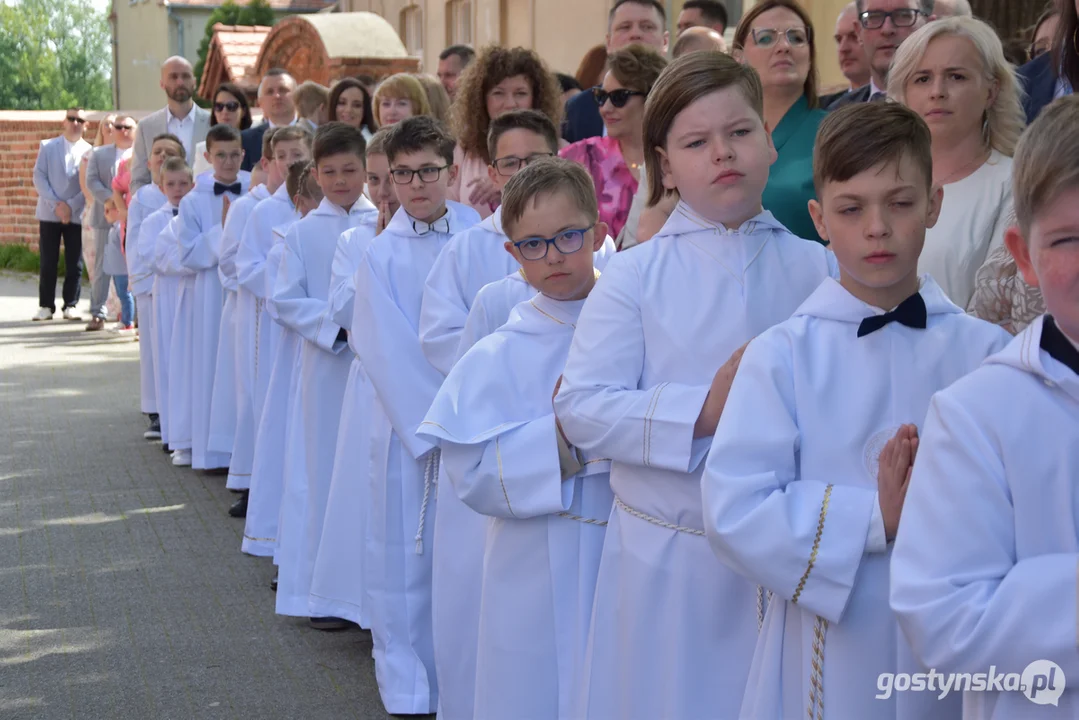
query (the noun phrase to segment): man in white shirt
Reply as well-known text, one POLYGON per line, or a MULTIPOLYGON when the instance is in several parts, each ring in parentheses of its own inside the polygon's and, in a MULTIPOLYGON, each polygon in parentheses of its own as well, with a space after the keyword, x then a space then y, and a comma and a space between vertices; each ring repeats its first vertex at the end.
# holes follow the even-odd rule
POLYGON ((81 159, 92 147, 82 138, 86 121, 85 114, 81 108, 71 108, 66 111, 63 123, 63 135, 42 144, 34 167, 33 182, 38 195, 36 214, 40 227, 39 246, 41 256, 39 290, 39 310, 32 320, 51 320, 55 311, 55 291, 61 239, 67 256, 66 273, 63 289, 63 314, 65 319, 79 319, 75 309, 79 299, 82 264, 81 239, 81 217, 86 202, 79 186, 78 176, 81 159))
POLYGON ((132 167, 131 192, 136 192, 141 187, 151 182, 148 160, 154 138, 162 134, 169 133, 180 139, 184 147, 188 164, 193 165, 196 144, 204 140, 209 126, 210 112, 194 104, 195 80, 191 64, 184 57, 172 56, 162 64, 160 85, 168 100, 165 107, 149 115, 140 122, 136 131, 132 167))

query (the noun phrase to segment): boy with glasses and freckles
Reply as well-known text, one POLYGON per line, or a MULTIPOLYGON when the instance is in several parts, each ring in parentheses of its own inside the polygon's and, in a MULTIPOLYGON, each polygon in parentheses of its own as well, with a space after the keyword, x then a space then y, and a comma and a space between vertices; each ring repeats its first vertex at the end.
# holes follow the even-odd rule
POLYGON ((934 0, 856 0, 858 16, 858 33, 869 64, 870 74, 870 83, 864 87, 849 93, 834 102, 829 109, 837 109, 849 104, 886 99, 887 78, 892 59, 899 46, 918 29, 935 18, 933 14, 934 0))
POLYGON ((424 356, 419 328, 425 282, 437 258, 452 236, 480 222, 479 215, 471 208, 445 199, 459 169, 453 162, 455 140, 443 123, 423 115, 404 120, 392 126, 384 144, 400 207, 383 232, 373 239, 355 276, 355 300, 350 339, 377 395, 373 417, 373 442, 389 444, 373 462, 369 541, 374 564, 369 579, 372 599, 371 622, 377 678, 383 703, 390 714, 423 714, 437 711, 438 697, 433 653, 431 591, 433 503, 438 461, 436 445, 415 435, 444 377, 424 356))

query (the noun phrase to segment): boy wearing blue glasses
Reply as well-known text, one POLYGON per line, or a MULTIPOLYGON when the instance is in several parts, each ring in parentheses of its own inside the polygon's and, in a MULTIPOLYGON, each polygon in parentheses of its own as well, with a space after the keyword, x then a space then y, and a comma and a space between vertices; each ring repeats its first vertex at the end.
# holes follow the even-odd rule
POLYGON ((416 431, 443 381, 443 375, 429 363, 422 350, 419 334, 420 311, 426 277, 451 236, 479 223, 480 217, 472 208, 445 199, 458 170, 452 159, 456 140, 439 120, 419 115, 394 124, 384 140, 391 178, 401 205, 382 232, 372 240, 355 275, 355 294, 350 344, 355 349, 376 393, 375 411, 372 416, 372 443, 379 448, 371 467, 371 496, 368 558, 373 558, 368 584, 372 605, 370 613, 377 681, 385 709, 392 714, 428 714, 439 707, 433 653, 431 598, 433 495, 439 457, 434 444, 416 436, 416 431))
POLYGON ((604 242, 607 227, 599 220, 594 188, 587 170, 570 160, 541 159, 517 172, 503 190, 502 223, 508 238, 505 247, 521 265, 524 276, 540 293, 517 306, 504 326, 475 344, 455 365, 435 399, 419 434, 442 445, 444 470, 457 495, 474 510, 489 517, 483 568, 475 680, 475 717, 572 717, 573 680, 582 664, 600 554, 612 501, 607 460, 585 456, 566 442, 553 412, 552 391, 557 388, 581 308, 597 280, 592 255, 604 242))

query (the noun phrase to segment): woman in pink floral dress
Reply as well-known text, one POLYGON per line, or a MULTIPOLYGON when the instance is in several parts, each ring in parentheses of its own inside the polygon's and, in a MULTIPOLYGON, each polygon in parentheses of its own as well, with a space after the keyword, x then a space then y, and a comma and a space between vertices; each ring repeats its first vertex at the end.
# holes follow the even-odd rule
POLYGON ((642 177, 643 147, 643 117, 645 100, 657 78, 666 66, 666 59, 654 50, 640 45, 632 45, 609 55, 608 69, 601 86, 592 90, 605 125, 607 135, 584 139, 563 149, 560 156, 582 163, 591 174, 596 190, 600 219, 608 225, 611 237, 617 237, 626 223, 632 201, 642 177))

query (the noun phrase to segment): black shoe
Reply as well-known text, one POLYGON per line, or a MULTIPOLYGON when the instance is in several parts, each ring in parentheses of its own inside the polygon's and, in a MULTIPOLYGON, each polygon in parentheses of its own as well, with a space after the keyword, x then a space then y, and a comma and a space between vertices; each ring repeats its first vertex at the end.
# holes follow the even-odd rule
POLYGON ((162 446, 162 450, 167 454, 171 454, 172 451, 170 447, 167 443, 163 443, 162 446))
POLYGON ((274 577, 270 582, 270 586, 273 591, 276 592, 278 588, 278 581, 279 577, 276 573, 274 577))
POLYGON ((355 626, 355 624, 347 620, 331 617, 321 617, 319 618, 310 618, 309 621, 312 628, 322 631, 336 631, 345 630, 355 626))
POLYGON ((233 503, 229 509, 228 513, 231 517, 240 518, 245 518, 247 510, 249 491, 244 491, 236 502, 233 503))
POLYGON ((150 424, 148 429, 144 433, 143 437, 147 440, 161 440, 161 430, 159 418, 156 414, 150 414, 150 424))

